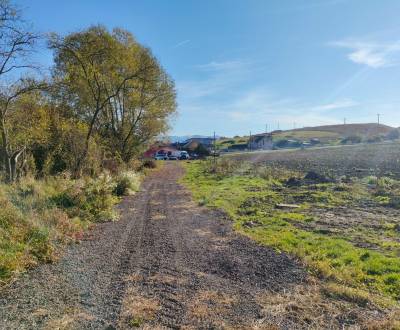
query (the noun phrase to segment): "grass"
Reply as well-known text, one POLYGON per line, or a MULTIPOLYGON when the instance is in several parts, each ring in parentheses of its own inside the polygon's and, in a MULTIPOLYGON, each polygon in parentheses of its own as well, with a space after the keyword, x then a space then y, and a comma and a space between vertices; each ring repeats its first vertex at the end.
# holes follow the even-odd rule
POLYGON ((118 214, 113 206, 121 199, 117 196, 129 194, 138 189, 140 178, 138 174, 130 172, 124 172, 115 177, 104 174, 97 178, 85 178, 78 180, 73 180, 67 177, 51 177, 41 180, 36 180, 30 177, 25 177, 19 182, 12 185, 0 184, 0 283, 6 283, 17 274, 42 262, 51 262, 56 258, 58 247, 80 239, 84 231, 96 222, 118 220, 118 214))
POLYGON ((317 138, 323 142, 333 142, 339 139, 340 139, 341 135, 335 132, 323 131, 317 131, 297 130, 299 131, 293 130, 295 131, 284 131, 277 133, 274 135, 274 139, 278 140, 281 139, 294 139, 303 141, 307 141, 313 138, 317 138))
MULTIPOLYGON (((301 175, 301 173, 270 167, 255 167, 251 164, 222 159, 215 170, 208 162, 192 162, 186 165, 186 175, 182 182, 191 189, 196 200, 203 205, 223 209, 233 220, 236 229, 261 243, 271 246, 278 250, 294 254, 304 262, 312 273, 333 283, 342 288, 341 297, 350 296, 356 292, 361 298, 365 296, 381 303, 395 302, 400 299, 400 271, 399 246, 393 240, 394 248, 382 251, 359 247, 354 244, 354 238, 351 234, 347 236, 342 233, 327 233, 311 225, 315 220, 312 212, 314 208, 327 210, 345 206, 350 208, 363 202, 375 200, 377 194, 391 195, 399 192, 395 186, 399 184, 391 181, 384 184, 390 185, 392 190, 371 185, 371 180, 356 180, 350 184, 338 183, 317 184, 304 187, 288 188, 284 184, 288 177, 301 175), (295 203, 300 207, 289 211, 275 208, 277 203, 295 203)), ((398 238, 399 234, 386 225, 385 230, 398 238)), ((371 232, 371 238, 379 242, 380 233, 371 232)))

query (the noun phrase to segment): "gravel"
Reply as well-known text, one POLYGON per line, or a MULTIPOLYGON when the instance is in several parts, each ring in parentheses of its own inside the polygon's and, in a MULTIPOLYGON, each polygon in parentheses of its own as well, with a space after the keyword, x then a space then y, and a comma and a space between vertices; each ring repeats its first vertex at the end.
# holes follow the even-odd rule
POLYGON ((121 221, 100 224, 88 233, 82 242, 68 247, 57 262, 40 266, 24 274, 0 292, 0 329, 126 329, 134 327, 149 328, 195 329, 246 328, 263 320, 262 308, 257 301, 258 296, 267 292, 282 292, 307 281, 306 272, 290 257, 259 245, 247 238, 232 231, 232 223, 219 211, 202 208, 193 203, 189 194, 176 180, 182 175, 183 169, 175 163, 170 163, 146 178, 139 193, 132 197, 125 198, 119 206, 121 213, 121 221))

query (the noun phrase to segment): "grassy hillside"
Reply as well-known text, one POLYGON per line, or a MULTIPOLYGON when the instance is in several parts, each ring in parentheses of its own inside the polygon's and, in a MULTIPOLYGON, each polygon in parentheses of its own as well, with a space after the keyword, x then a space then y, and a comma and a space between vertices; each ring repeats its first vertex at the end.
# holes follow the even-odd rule
POLYGON ((371 136, 383 134, 386 134, 395 128, 386 125, 374 123, 367 123, 365 124, 357 124, 335 125, 330 125, 311 127, 307 127, 300 129, 292 130, 295 132, 323 132, 339 134, 339 135, 344 136, 352 135, 357 134, 363 136, 371 136))
POLYGON ((307 141, 313 138, 318 138, 322 143, 338 140, 342 137, 340 133, 320 130, 287 130, 289 131, 284 131, 274 134, 273 136, 275 140, 284 139, 292 139, 304 141, 307 141))
POLYGON ((240 137, 236 136, 237 137, 229 138, 221 138, 217 140, 216 145, 218 149, 223 149, 238 145, 245 144, 247 144, 249 138, 248 136, 244 136, 240 137))

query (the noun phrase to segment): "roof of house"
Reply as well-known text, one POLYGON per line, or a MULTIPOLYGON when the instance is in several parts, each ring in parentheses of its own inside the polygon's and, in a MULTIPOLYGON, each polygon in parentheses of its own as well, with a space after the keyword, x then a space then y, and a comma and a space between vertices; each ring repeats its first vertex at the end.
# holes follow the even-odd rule
POLYGON ((167 152, 170 151, 176 151, 177 149, 168 145, 154 145, 144 152, 143 156, 146 158, 153 157, 155 153, 156 153, 161 150, 163 150, 167 152))
POLYGON ((191 141, 190 141, 183 146, 184 149, 187 149, 193 151, 197 148, 200 143, 200 142, 193 140, 191 141))
POLYGON ((270 133, 259 133, 261 134, 256 134, 251 136, 250 141, 251 142, 256 142, 256 143, 260 141, 265 138, 272 138, 272 134, 270 133))
POLYGON ((210 137, 194 137, 192 138, 188 138, 190 139, 186 140, 186 144, 193 141, 195 142, 199 142, 203 144, 210 144, 212 143, 214 139, 210 137))
POLYGON ((266 136, 271 137, 272 135, 272 133, 258 133, 260 134, 255 134, 251 136, 253 137, 262 136, 262 137, 266 136))

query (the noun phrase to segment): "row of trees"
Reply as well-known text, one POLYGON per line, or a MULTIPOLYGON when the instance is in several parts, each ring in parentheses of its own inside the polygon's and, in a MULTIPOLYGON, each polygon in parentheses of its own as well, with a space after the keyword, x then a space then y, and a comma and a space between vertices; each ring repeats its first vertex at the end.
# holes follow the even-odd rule
POLYGON ((109 31, 104 26, 96 26, 64 36, 51 34, 46 37, 47 47, 54 52, 54 64, 46 77, 41 69, 32 62, 32 55, 42 37, 32 32, 30 28, 23 20, 19 11, 7 0, 0 0, 0 163, 6 180, 13 181, 25 172, 34 170, 39 175, 52 174, 67 170, 75 176, 96 172, 107 159, 115 159, 127 163, 133 159, 156 137, 168 129, 168 119, 176 110, 174 83, 149 50, 137 42, 131 33, 119 28, 109 31))

